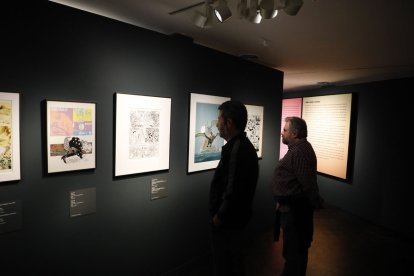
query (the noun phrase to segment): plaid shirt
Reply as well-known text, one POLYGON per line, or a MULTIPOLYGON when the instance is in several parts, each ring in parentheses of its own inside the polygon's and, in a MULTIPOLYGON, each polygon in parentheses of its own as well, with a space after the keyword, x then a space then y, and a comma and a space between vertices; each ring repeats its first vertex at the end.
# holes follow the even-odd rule
POLYGON ((307 194, 313 192, 318 192, 317 179, 316 173, 317 167, 317 161, 315 153, 310 143, 305 138, 289 145, 288 146, 288 151, 284 157, 277 164, 273 173, 272 184, 273 195, 279 197, 291 196, 303 193, 307 194))

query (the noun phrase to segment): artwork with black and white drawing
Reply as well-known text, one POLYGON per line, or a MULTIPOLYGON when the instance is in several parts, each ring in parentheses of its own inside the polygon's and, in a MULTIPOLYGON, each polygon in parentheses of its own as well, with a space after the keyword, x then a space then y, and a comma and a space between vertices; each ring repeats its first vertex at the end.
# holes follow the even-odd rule
POLYGON ((129 134, 129 158, 132 159, 151 158, 159 156, 160 122, 160 112, 157 110, 147 110, 135 109, 131 108, 129 116, 130 123, 129 134))
POLYGON ((115 176, 120 176, 169 169, 170 120, 171 112, 171 99, 167 98, 127 94, 117 93, 115 95, 116 106, 115 149, 115 168, 114 172, 115 176))
POLYGON ((262 157, 263 131, 263 106, 260 106, 246 105, 246 107, 248 114, 248 119, 247 124, 245 129, 246 135, 252 143, 256 150, 258 157, 260 158, 262 157))

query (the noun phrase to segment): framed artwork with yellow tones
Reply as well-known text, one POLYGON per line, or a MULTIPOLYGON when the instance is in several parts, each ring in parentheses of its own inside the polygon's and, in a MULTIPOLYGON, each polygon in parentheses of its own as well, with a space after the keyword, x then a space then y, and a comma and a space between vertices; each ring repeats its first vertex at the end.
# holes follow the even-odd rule
POLYGON ((21 175, 20 170, 20 105, 19 101, 20 97, 19 93, 0 92, 0 182, 13 181, 20 180, 21 175))

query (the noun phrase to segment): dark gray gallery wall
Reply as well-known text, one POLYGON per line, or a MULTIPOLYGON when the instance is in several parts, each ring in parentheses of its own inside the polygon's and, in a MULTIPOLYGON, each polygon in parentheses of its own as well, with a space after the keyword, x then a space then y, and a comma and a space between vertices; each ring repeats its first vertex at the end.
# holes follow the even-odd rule
POLYGON ((283 73, 199 46, 186 39, 164 35, 46 1, 38 1, 32 5, 2 6, 0 66, 0 92, 19 92, 21 97, 21 165, 22 179, 16 183, 0 183, 0 202, 22 200, 22 230, 0 234, 0 269, 24 270, 46 274, 50 272, 80 274, 86 271, 100 273, 121 273, 128 270, 137 275, 158 275, 173 271, 209 253, 209 226, 208 203, 209 183, 214 171, 208 171, 187 175, 187 152, 189 101, 189 92, 231 97, 247 104, 264 106, 264 131, 263 158, 260 162, 261 171, 255 200, 254 215, 250 229, 254 234, 270 229, 273 216, 273 206, 269 185, 272 169, 278 158, 279 132, 283 73), (114 117, 113 96, 116 92, 172 98, 170 153, 170 168, 168 172, 158 172, 113 179, 114 117), (97 107, 97 166, 95 170, 51 175, 44 175, 44 132, 41 128, 45 121, 42 102, 52 100, 95 102, 97 107), (69 219, 69 191, 96 187, 97 213, 69 219), (166 178, 168 182, 168 197, 150 202, 150 180, 157 177, 166 178))
POLYGON ((414 228, 410 218, 412 217, 412 169, 410 165, 412 161, 411 139, 409 134, 412 116, 410 110, 412 110, 412 103, 405 96, 414 91, 414 79, 401 79, 396 80, 341 87, 331 87, 310 91, 289 93, 285 96, 290 98, 305 96, 311 96, 344 93, 353 93, 356 100, 354 108, 356 119, 355 139, 353 155, 353 171, 351 175, 352 180, 348 183, 323 176, 318 177, 321 192, 326 200, 331 204, 339 207, 377 224, 393 230, 397 233, 412 239, 414 235, 414 228))

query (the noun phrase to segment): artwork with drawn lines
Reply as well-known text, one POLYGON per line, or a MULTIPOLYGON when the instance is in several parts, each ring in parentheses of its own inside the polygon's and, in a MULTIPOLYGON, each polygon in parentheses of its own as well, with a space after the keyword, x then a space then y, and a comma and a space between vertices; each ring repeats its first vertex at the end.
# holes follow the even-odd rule
POLYGON ((169 98, 117 93, 115 95, 116 108, 115 111, 115 163, 114 173, 116 177, 121 176, 169 169, 170 129, 171 105, 171 99, 169 98))
POLYGON ((246 134, 256 150, 257 151, 259 151, 259 148, 261 139, 260 135, 261 121, 261 116, 256 114, 249 114, 248 117, 246 128, 246 134))
POLYGON ((260 158, 262 157, 262 148, 263 140, 262 142, 263 132, 263 106, 262 106, 245 105, 248 113, 248 117, 247 124, 245 129, 246 135, 253 145, 256 150, 259 159, 260 158))
POLYGON ((190 93, 190 108, 188 150, 188 163, 187 172, 191 173, 204 170, 215 169, 218 165, 220 160, 222 147, 225 145, 226 141, 220 137, 218 128, 217 127, 217 121, 219 112, 218 107, 224 102, 230 100, 230 98, 196 93, 190 93))
POLYGON ((217 127, 217 117, 219 104, 201 103, 196 103, 196 119, 195 121, 196 125, 195 142, 194 163, 207 162, 209 161, 220 160, 221 154, 221 149, 224 144, 224 139, 219 136, 219 131, 217 127))
POLYGON ((12 128, 11 124, 12 112, 11 101, 0 101, 0 170, 12 170, 12 128))
POLYGON ((138 109, 130 108, 129 117, 130 122, 129 133, 129 158, 132 159, 151 158, 159 156, 160 124, 160 110, 152 110, 138 109))
POLYGON ((96 158, 95 153, 95 103, 70 102, 52 101, 47 101, 47 145, 48 151, 47 155, 48 165, 48 173, 51 173, 95 168, 95 162, 96 158))
POLYGON ((0 182, 20 180, 20 108, 20 94, 18 93, 0 92, 0 182))

